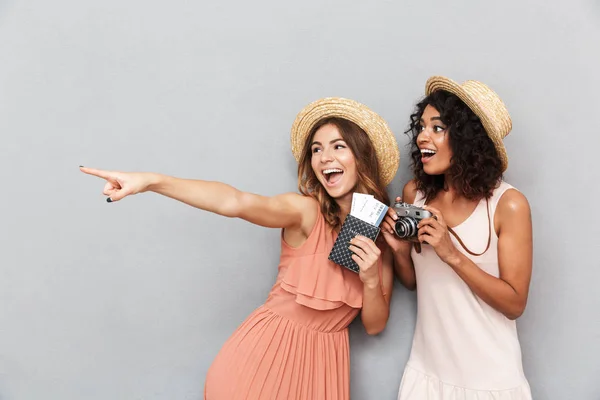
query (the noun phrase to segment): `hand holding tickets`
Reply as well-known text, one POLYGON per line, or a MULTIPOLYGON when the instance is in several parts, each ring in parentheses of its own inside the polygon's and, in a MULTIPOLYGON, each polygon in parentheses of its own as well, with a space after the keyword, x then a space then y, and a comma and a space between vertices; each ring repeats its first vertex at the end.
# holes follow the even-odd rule
POLYGON ((373 265, 379 258, 379 250, 374 242, 380 231, 378 227, 382 221, 389 207, 376 199, 371 195, 358 193, 354 193, 352 201, 350 213, 345 219, 335 243, 329 256, 330 260, 350 270, 361 274, 361 278, 365 271, 372 269, 373 265), (359 235, 364 237, 360 241, 367 242, 363 245, 357 244, 357 239, 353 239, 359 235))

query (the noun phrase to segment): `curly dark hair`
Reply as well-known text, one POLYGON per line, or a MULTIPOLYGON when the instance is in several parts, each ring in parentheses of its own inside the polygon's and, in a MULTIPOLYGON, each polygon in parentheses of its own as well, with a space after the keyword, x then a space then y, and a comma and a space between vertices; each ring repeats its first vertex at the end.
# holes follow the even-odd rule
POLYGON ((439 192, 445 188, 445 175, 429 175, 425 173, 421 159, 421 153, 418 147, 417 140, 421 125, 420 120, 425 109, 429 104, 439 112, 442 122, 448 127, 449 143, 452 153, 451 165, 447 175, 452 182, 458 193, 470 200, 477 200, 490 197, 502 178, 502 164, 495 147, 485 130, 480 120, 468 106, 455 95, 443 90, 437 90, 418 103, 415 111, 410 117, 410 129, 404 133, 412 135, 410 144, 412 161, 411 165, 417 190, 421 191, 427 200, 432 200, 439 192))

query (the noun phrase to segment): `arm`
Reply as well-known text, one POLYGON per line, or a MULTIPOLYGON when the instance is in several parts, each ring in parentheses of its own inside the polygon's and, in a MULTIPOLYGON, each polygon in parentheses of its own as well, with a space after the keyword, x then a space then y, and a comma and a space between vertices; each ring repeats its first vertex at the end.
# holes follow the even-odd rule
POLYGON ((312 206, 314 200, 295 193, 289 193, 268 197, 241 191, 229 185, 219 182, 184 179, 153 174, 153 178, 148 190, 182 202, 191 206, 227 217, 243 219, 258 225, 274 228, 299 228, 302 224, 303 214, 308 210, 317 208, 312 206))
POLYGON ((524 195, 514 190, 508 190, 499 201, 495 216, 494 227, 498 233, 498 248, 499 278, 494 277, 481 269, 467 257, 452 245, 454 250, 445 255, 445 249, 437 253, 463 280, 478 297, 511 320, 518 318, 524 312, 527 302, 530 281, 532 270, 532 224, 529 204, 524 195))
POLYGON ((300 229, 304 232, 310 232, 316 216, 317 210, 313 199, 294 193, 283 194, 272 197, 267 197, 241 191, 229 185, 223 183, 179 178, 153 173, 131 173, 99 170, 81 167, 82 172, 102 178, 106 180, 104 194, 109 196, 108 201, 113 202, 118 201, 130 195, 151 191, 179 201, 197 208, 224 216, 241 218, 258 225, 276 228, 293 228, 300 229))
POLYGON ((390 311, 390 304, 393 286, 393 256, 391 250, 387 245, 382 256, 382 275, 380 280, 378 275, 376 280, 365 282, 363 292, 363 306, 361 314, 361 318, 366 330, 369 335, 376 335, 384 330, 388 320, 390 311))
MULTIPOLYGON (((392 250, 393 256, 393 264, 395 272, 399 280, 408 290, 416 290, 416 277, 411 256, 411 251, 413 243, 409 241, 399 239, 393 231, 393 227, 396 220, 397 216, 394 210, 390 209, 382 225, 382 232, 386 241, 392 250)), ((404 186, 403 193, 403 199, 408 203, 413 203, 416 196, 416 185, 412 180, 404 186)))

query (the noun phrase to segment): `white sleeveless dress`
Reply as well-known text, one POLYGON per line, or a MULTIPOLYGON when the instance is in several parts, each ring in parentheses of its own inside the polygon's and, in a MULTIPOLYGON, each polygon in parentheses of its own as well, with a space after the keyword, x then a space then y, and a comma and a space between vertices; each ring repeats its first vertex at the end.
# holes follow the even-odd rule
MULTIPOLYGON (((531 391, 523 371, 520 344, 518 338, 515 321, 510 320, 480 299, 453 270, 438 257, 432 247, 423 244, 420 255, 413 248, 412 257, 416 273, 418 306, 417 320, 410 357, 404 371, 397 400, 531 400, 531 391)), ((484 198, 469 217, 454 229, 467 248, 476 254, 485 250, 488 239, 488 217, 484 198)), ((481 256, 470 256, 451 234, 452 241, 458 249, 482 269, 495 277, 499 276, 497 243, 498 239, 492 224, 490 248, 481 256)), ((492 223, 499 198, 512 186, 502 181, 489 200, 490 216, 492 223)), ((419 191, 414 204, 422 206, 425 200, 419 191)))

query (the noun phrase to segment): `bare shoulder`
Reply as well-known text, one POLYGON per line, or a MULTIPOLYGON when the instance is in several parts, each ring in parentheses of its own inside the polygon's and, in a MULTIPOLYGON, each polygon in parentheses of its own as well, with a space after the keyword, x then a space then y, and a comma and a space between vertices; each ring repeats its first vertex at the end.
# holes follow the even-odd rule
POLYGON ((316 210, 318 207, 318 201, 312 197, 304 195, 297 193, 290 192, 278 195, 279 198, 287 203, 291 206, 303 212, 307 211, 316 210))
POLYGON ((403 189, 403 201, 409 203, 413 203, 415 200, 417 193, 417 188, 416 183, 414 179, 413 179, 406 183, 403 189))
POLYGON ((514 189, 508 189, 499 200, 496 213, 500 231, 507 227, 511 228, 520 229, 524 227, 531 227, 531 212, 530 205, 525 195, 519 191, 514 189))
POLYGON ((305 235, 308 236, 312 230, 316 222, 319 210, 319 204, 317 200, 312 197, 296 193, 291 192, 278 195, 278 197, 296 211, 300 216, 300 226, 295 227, 305 235))
POLYGON ((501 197, 498 203, 497 209, 500 213, 508 216, 511 215, 515 215, 530 214, 530 206, 528 201, 525 195, 519 191, 514 189, 508 189, 501 197))

